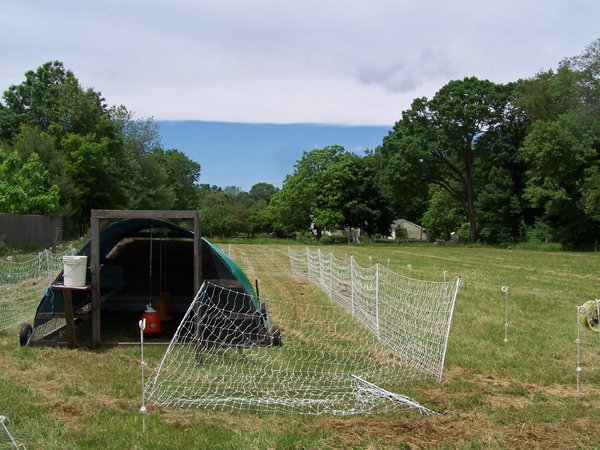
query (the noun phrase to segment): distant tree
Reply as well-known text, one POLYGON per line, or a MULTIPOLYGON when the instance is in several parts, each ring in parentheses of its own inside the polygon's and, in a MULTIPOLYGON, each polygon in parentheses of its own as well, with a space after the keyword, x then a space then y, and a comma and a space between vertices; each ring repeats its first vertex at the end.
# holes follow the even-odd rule
POLYGON ((41 161, 53 176, 61 177, 62 173, 64 160, 63 154, 56 146, 55 139, 46 132, 42 131, 39 127, 30 125, 22 125, 14 139, 13 149, 17 151, 25 161, 33 153, 37 153, 41 161))
POLYGON ((257 202, 262 201, 265 205, 269 203, 271 199, 279 190, 278 188, 269 183, 264 182, 260 182, 252 186, 248 193, 252 199, 253 199, 257 202))
POLYGON ((396 132, 392 132, 384 138, 383 144, 376 148, 372 155, 368 156, 374 166, 378 185, 381 193, 395 218, 401 218, 413 221, 419 222, 427 207, 430 177, 427 171, 428 167, 424 163, 417 137, 399 132, 397 127, 396 132))
POLYGON ((60 191, 58 186, 51 183, 49 172, 45 169, 37 153, 31 153, 23 164, 21 156, 17 151, 9 152, 0 147, 0 212, 5 212, 19 214, 37 214, 57 216, 60 210, 60 191))
POLYGON ((118 126, 120 138, 120 161, 115 168, 118 174, 125 197, 124 206, 131 209, 172 209, 175 202, 175 195, 169 180, 158 128, 157 124, 150 119, 135 119, 132 114, 123 107, 110 109, 111 118, 118 126))
POLYGON ((199 202, 197 183, 200 177, 201 168, 200 164, 192 160, 179 150, 173 149, 169 149, 164 153, 164 157, 168 179, 167 183, 172 189, 175 198, 173 208, 182 210, 193 209, 199 202))
POLYGON ((287 234, 294 231, 307 230, 312 226, 319 240, 324 229, 335 230, 346 227, 360 227, 372 232, 386 228, 382 221, 388 221, 387 227, 389 232, 389 214, 387 209, 382 209, 382 204, 373 173, 367 170, 367 166, 358 155, 346 151, 343 147, 335 145, 305 152, 295 165, 294 173, 286 177, 282 190, 274 195, 265 213, 261 216, 263 220, 272 222, 274 230, 287 234))
POLYGON ((350 228, 359 228, 370 236, 377 234, 385 236, 389 235, 391 231, 390 227, 395 217, 385 197, 382 193, 377 178, 376 167, 369 156, 360 158, 353 154, 353 159, 356 166, 354 182, 349 185, 342 208, 342 212, 344 216, 344 225, 350 228))
MULTIPOLYGON (((510 101, 507 105, 503 119, 498 125, 479 136, 474 146, 477 157, 475 174, 477 223, 480 239, 490 244, 515 242, 523 238, 524 224, 532 222, 535 212, 523 194, 526 180, 526 163, 520 151, 530 123, 524 111, 514 103, 516 91, 513 89, 510 101)), ((506 87, 517 87, 512 84, 506 87)))
POLYGON ((115 171, 110 159, 108 139, 104 138, 98 141, 92 136, 80 136, 72 133, 64 140, 63 145, 65 152, 65 174, 68 180, 68 184, 65 188, 66 209, 67 216, 75 227, 87 225, 91 209, 111 208, 115 204, 114 199, 121 196, 120 185, 116 180, 115 171))
POLYGON ((90 88, 83 88, 74 74, 58 61, 44 63, 34 71, 28 71, 23 82, 9 87, 4 93, 0 108, 0 144, 9 153, 16 152, 23 168, 34 154, 50 179, 44 181, 46 190, 53 185, 58 186, 60 197, 60 210, 65 223, 65 234, 68 236, 83 231, 89 222, 89 212, 91 208, 172 209, 198 208, 200 201, 198 183, 201 166, 176 149, 165 150, 162 146, 158 127, 151 119, 137 121, 124 106, 108 108, 100 93, 90 88))
POLYGON ((567 66, 579 74, 578 85, 578 90, 582 102, 590 108, 592 113, 598 117, 600 114, 600 37, 586 47, 582 53, 574 57, 564 60, 562 65, 567 66))
POLYGON ((428 238, 431 240, 439 239, 448 240, 451 232, 458 232, 466 222, 464 211, 456 201, 452 198, 448 192, 437 185, 433 184, 430 187, 430 199, 428 203, 428 208, 422 218, 422 224, 428 231, 428 238))
POLYGON ((262 182, 253 185, 248 193, 248 197, 249 203, 247 212, 248 212, 247 220, 249 225, 250 234, 252 235, 257 232, 269 233, 275 230, 271 218, 267 212, 266 214, 266 209, 272 198, 279 190, 278 188, 269 183, 262 182))
POLYGON ((600 222, 600 168, 597 164, 585 170, 585 176, 582 188, 582 197, 585 213, 596 222, 600 222))
POLYGON ((208 236, 225 237, 230 237, 237 233, 239 226, 238 221, 231 207, 225 204, 216 204, 202 210, 202 232, 208 236))
POLYGON ((161 148, 153 148, 149 152, 142 155, 140 159, 136 162, 137 169, 132 174, 132 182, 128 183, 128 200, 127 204, 129 209, 173 209, 176 200, 174 192, 170 184, 169 177, 164 159, 164 155, 161 148))
POLYGON ((567 112, 580 105, 580 100, 577 93, 577 85, 581 77, 568 66, 563 64, 556 71, 552 70, 539 72, 535 77, 519 81, 516 86, 518 94, 516 101, 517 105, 525 111, 531 124, 538 120, 545 121, 555 120, 562 114, 567 112))
POLYGON ((282 190, 274 196, 269 207, 277 218, 278 227, 289 231, 308 230, 313 226, 316 232, 316 236, 319 240, 324 229, 339 229, 343 223, 342 202, 345 190, 353 178, 349 154, 340 146, 330 146, 322 149, 315 149, 304 153, 296 163, 294 173, 286 177, 282 190))

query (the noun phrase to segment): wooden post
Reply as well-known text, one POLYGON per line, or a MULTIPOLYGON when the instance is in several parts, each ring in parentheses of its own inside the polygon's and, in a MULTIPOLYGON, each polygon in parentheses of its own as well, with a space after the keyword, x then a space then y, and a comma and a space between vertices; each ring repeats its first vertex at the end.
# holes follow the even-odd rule
POLYGON ((193 230, 194 234, 194 296, 200 288, 202 281, 202 250, 200 230, 200 215, 198 211, 193 211, 194 226, 193 230))
POLYGON ((379 311, 380 313, 379 296, 379 264, 377 261, 376 266, 376 286, 375 290, 376 298, 376 326, 377 338, 380 339, 380 316, 379 311))
MULTIPOLYGON (((90 285, 80 286, 66 286, 63 284, 55 284, 50 287, 62 292, 64 317, 66 322, 67 340, 68 348, 77 348, 75 325, 75 313, 73 308, 72 295, 72 291, 86 291, 90 289, 90 285)), ((57 313, 58 318, 62 316, 57 313)))
POLYGON ((100 217, 96 213, 98 212, 92 209, 91 224, 91 276, 92 298, 91 305, 92 337, 91 348, 99 348, 101 340, 101 301, 100 290, 101 286, 100 277, 100 247, 99 242, 100 226, 99 221, 100 217))
POLYGON ((65 317, 67 328, 67 340, 69 349, 75 348, 76 344, 76 336, 74 324, 74 317, 72 299, 72 294, 71 289, 63 289, 63 300, 65 317))

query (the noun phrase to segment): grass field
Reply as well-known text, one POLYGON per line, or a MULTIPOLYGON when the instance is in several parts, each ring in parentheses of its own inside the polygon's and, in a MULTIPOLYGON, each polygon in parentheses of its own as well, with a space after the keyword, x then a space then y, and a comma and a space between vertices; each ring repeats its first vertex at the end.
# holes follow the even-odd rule
MULTIPOLYGON (((327 246, 339 259, 352 254, 363 267, 379 262, 396 272, 432 281, 459 275, 465 280, 456 304, 442 383, 427 383, 411 392, 425 406, 448 414, 427 417, 414 413, 346 417, 275 415, 149 407, 146 432, 141 432, 139 348, 115 348, 98 351, 18 347, 17 327, 0 332, 0 414, 15 440, 30 449, 99 448, 160 448, 263 448, 267 449, 308 448, 558 448, 600 448, 600 336, 585 329, 582 338, 582 387, 578 394, 576 382, 576 306, 600 296, 600 254, 395 244, 375 246, 327 246), (508 343, 504 343, 504 286, 508 286, 509 308, 508 343)), ((286 246, 227 244, 221 246, 245 267, 251 279, 258 272, 262 288, 273 298, 286 299, 295 294, 325 296, 313 286, 284 277, 286 246), (243 255, 257 256, 243 262, 243 255), (264 275, 270 271, 277 276, 264 275)), ((148 361, 158 361, 165 348, 146 348, 148 361)), ((8 448, 8 442, 0 433, 0 448, 8 448)))

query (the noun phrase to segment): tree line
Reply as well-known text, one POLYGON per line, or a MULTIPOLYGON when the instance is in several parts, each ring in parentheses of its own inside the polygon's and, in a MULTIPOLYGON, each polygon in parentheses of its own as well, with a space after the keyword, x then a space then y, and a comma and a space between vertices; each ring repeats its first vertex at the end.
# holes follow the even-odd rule
POLYGON ((415 100, 372 156, 379 168, 380 181, 397 214, 419 220, 435 235, 446 236, 451 229, 461 229, 471 240, 492 243, 517 242, 525 240, 558 242, 575 245, 594 242, 600 229, 600 38, 587 47, 580 55, 564 59, 555 70, 543 71, 531 78, 504 84, 497 84, 473 77, 452 81, 441 88, 432 99, 422 98, 415 100))
POLYGON ((555 70, 545 70, 528 79, 499 84, 473 77, 450 81, 430 99, 424 97, 415 99, 380 145, 359 158, 336 146, 306 152, 266 210, 276 227, 298 229, 311 223, 316 230, 358 227, 368 232, 386 234, 393 218, 403 218, 419 223, 427 228, 431 239, 447 239, 453 230, 469 241, 496 244, 523 242, 556 242, 573 246, 585 245, 597 240, 600 227, 600 38, 577 56, 563 59, 555 70))
POLYGON ((164 149, 157 125, 150 119, 137 119, 123 106, 108 106, 100 92, 81 86, 75 75, 56 60, 26 73, 23 83, 8 87, 0 102, 0 212, 44 214, 63 217, 66 235, 76 235, 87 228, 91 208, 132 209, 201 209, 204 234, 215 236, 253 235, 260 232, 286 236, 311 230, 318 239, 324 230, 357 229, 370 235, 387 235, 395 218, 407 219, 427 227, 431 239, 446 239, 453 230, 469 240, 495 244, 528 241, 561 243, 576 246, 595 241, 600 228, 600 38, 578 55, 563 59, 556 69, 542 71, 530 78, 499 84, 473 77, 448 82, 431 98, 416 98, 377 147, 359 156, 337 145, 305 151, 279 189, 268 183, 257 183, 247 193, 234 186, 221 187, 201 184, 201 166, 177 149, 164 149))

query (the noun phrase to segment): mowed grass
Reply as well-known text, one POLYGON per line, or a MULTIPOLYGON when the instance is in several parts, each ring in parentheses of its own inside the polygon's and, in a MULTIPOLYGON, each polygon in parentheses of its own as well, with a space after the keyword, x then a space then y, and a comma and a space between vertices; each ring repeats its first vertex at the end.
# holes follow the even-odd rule
MULTIPOLYGON (((378 262, 400 274, 434 281, 460 275, 464 281, 455 309, 442 384, 431 382, 411 388, 408 394, 433 410, 448 411, 447 415, 423 416, 413 413, 347 417, 281 415, 150 407, 146 416, 146 433, 142 433, 140 406, 140 369, 139 348, 115 348, 98 351, 18 347, 17 327, 0 332, 0 414, 8 417, 5 423, 16 441, 29 449, 100 448, 263 448, 267 449, 312 448, 600 448, 600 339, 597 333, 582 330, 582 391, 577 393, 576 370, 577 306, 591 299, 600 298, 600 254, 420 245, 392 245, 372 246, 328 246, 320 248, 341 258, 353 255, 362 267, 378 262), (505 295, 500 287, 508 285, 509 313, 508 342, 504 342, 505 295)), ((245 267, 250 278, 259 278, 261 293, 286 301, 310 297, 324 298, 316 287, 284 276, 290 265, 286 259, 287 247, 279 245, 225 244, 221 246, 245 267)), ((146 347, 148 364, 156 364, 165 348, 146 347)), ((0 448, 8 447, 8 441, 0 433, 0 448)))

